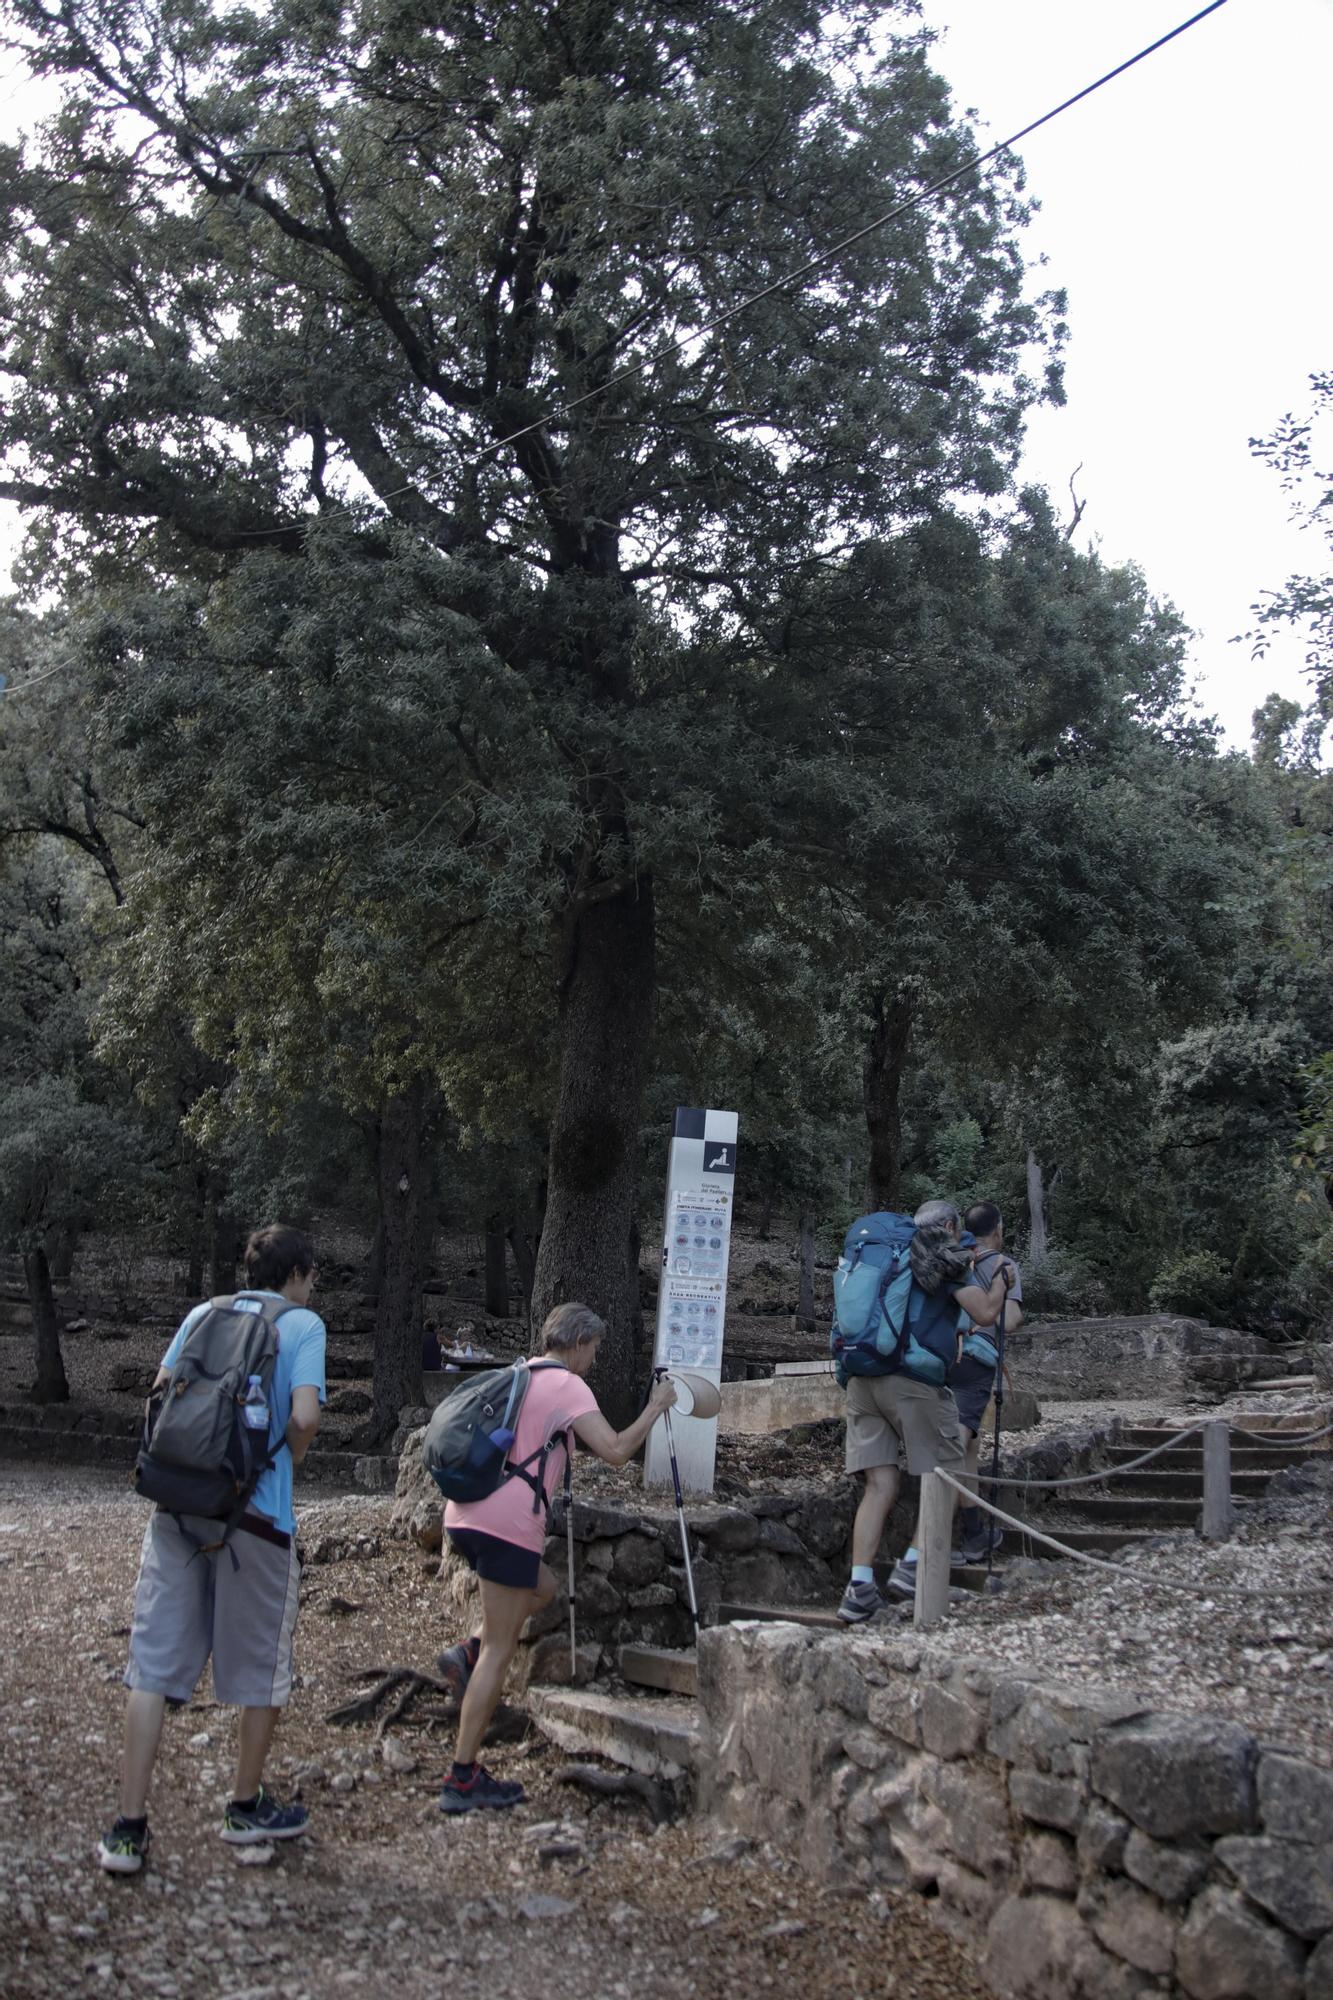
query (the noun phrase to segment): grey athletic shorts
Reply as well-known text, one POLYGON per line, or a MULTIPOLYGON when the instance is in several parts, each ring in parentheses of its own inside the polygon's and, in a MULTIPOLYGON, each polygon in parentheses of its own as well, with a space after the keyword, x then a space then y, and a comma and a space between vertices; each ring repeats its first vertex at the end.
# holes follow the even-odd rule
POLYGON ((850 1379, 847 1389, 846 1469, 851 1473, 881 1466, 905 1466, 910 1474, 919 1476, 941 1466, 949 1470, 964 1465, 965 1449, 953 1396, 947 1388, 922 1384, 900 1374, 850 1379))
MULTIPOLYGON (((127 1687, 188 1701, 211 1653, 215 1696, 220 1703, 245 1707, 284 1706, 290 1698, 300 1568, 292 1540, 282 1546, 239 1528, 219 1553, 198 1553, 171 1515, 155 1509, 144 1536, 125 1679, 127 1687)), ((218 1535, 220 1523, 185 1515, 185 1526, 203 1543, 218 1535)))

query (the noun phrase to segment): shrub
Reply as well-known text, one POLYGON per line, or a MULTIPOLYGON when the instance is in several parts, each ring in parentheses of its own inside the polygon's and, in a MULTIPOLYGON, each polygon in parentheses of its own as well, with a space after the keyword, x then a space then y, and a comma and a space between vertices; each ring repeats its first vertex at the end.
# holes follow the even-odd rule
POLYGON ((1236 1301, 1232 1265, 1216 1252, 1199 1249, 1179 1255, 1160 1269, 1149 1288, 1149 1304, 1154 1311, 1180 1314, 1224 1325, 1234 1321, 1236 1301))

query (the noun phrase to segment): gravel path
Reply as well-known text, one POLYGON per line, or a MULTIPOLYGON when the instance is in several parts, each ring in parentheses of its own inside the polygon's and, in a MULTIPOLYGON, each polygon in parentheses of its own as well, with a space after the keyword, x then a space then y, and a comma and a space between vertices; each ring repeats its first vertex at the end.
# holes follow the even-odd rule
POLYGON ((581 2000, 743 2000, 821 1990, 919 2000, 983 2000, 973 1964, 912 1899, 843 1897, 811 1888, 775 1855, 722 1842, 708 1825, 688 1821, 653 1833, 636 1805, 596 1800, 555 1783, 562 1759, 537 1740, 496 1752, 496 1768, 523 1776, 531 1801, 511 1814, 442 1823, 433 1802, 448 1743, 402 1727, 396 1734, 398 1772, 377 1757, 371 1729, 331 1729, 321 1718, 346 1695, 353 1669, 388 1661, 427 1665, 449 1631, 433 1576, 418 1554, 384 1540, 385 1500, 322 1501, 302 1509, 303 1534, 346 1548, 344 1559, 307 1570, 298 1640, 299 1683, 269 1770, 278 1791, 300 1784, 313 1809, 312 1833, 260 1867, 241 1866, 215 1833, 229 1777, 232 1724, 203 1684, 190 1708, 169 1719, 152 1802, 153 1860, 140 1878, 107 1879, 91 1856, 115 1796, 126 1629, 144 1510, 119 1477, 78 1469, 0 1466, 0 1616, 6 1636, 0 1689, 0 1983, 7 2000, 67 2000, 119 1990, 211 2000, 292 2000, 371 1989, 405 2000, 435 2000, 459 1973, 497 2000, 526 2000, 550 1988, 581 2000), (570 1850, 542 1864, 541 1847, 570 1850))

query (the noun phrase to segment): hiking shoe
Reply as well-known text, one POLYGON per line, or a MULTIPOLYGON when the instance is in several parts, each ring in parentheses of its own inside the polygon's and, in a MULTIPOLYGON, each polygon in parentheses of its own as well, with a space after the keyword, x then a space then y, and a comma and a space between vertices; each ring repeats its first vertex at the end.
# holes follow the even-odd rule
POLYGON ((1003 1543, 1003 1531, 988 1522, 977 1536, 964 1536, 960 1551, 965 1564, 978 1564, 986 1562, 988 1556, 998 1552, 1003 1543))
POLYGON ((451 1773, 444 1780, 438 1802, 439 1809, 447 1815, 458 1815, 479 1809, 502 1809, 512 1807, 524 1801, 526 1796, 522 1783, 497 1779, 478 1762, 469 1781, 462 1782, 451 1773))
POLYGON ((111 1828, 99 1841, 96 1854, 100 1866, 107 1872, 121 1874, 134 1874, 142 1869, 150 1847, 150 1833, 146 1822, 141 1826, 127 1824, 123 1817, 118 1816, 111 1828))
POLYGON ((225 1809, 221 1837, 230 1844, 248 1844, 295 1838, 307 1832, 309 1809, 300 1805, 284 1805, 272 1797, 260 1786, 253 1808, 242 1808, 233 1800, 225 1809))
POLYGON ((854 1624, 869 1620, 884 1608, 884 1600, 874 1582, 853 1581, 848 1584, 837 1610, 837 1616, 843 1623, 854 1624))
POLYGON ((907 1599, 915 1599, 917 1575, 917 1566, 915 1562, 909 1563, 903 1559, 898 1559, 889 1577, 886 1587, 887 1591, 900 1598, 907 1599))
POLYGON ((437 1676, 446 1684, 453 1699, 460 1705, 476 1665, 477 1652, 474 1648, 473 1641, 469 1639, 447 1648, 436 1657, 437 1676))

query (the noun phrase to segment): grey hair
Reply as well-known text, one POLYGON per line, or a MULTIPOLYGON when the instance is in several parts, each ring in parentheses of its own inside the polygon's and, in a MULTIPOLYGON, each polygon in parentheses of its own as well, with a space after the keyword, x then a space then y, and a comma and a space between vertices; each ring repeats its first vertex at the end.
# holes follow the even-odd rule
POLYGON ((600 1340, 607 1332, 606 1322, 584 1303, 570 1302, 555 1307, 548 1315, 542 1327, 541 1336, 544 1351, 560 1353, 571 1350, 582 1343, 600 1340))
POLYGON ((961 1220, 958 1209, 951 1202, 936 1199, 925 1203, 915 1213, 916 1232, 910 1248, 909 1259, 914 1281, 926 1293, 932 1295, 949 1285, 957 1285, 969 1276, 973 1255, 957 1243, 956 1234, 961 1220))
POLYGON ((960 1212, 954 1204, 942 1199, 935 1199, 926 1202, 916 1211, 913 1220, 919 1229, 943 1226, 952 1229, 961 1225, 960 1212))

